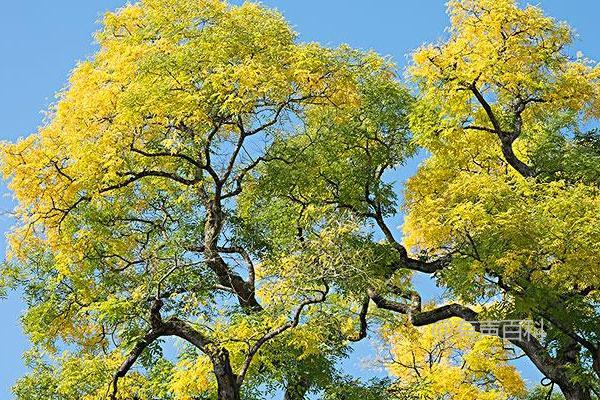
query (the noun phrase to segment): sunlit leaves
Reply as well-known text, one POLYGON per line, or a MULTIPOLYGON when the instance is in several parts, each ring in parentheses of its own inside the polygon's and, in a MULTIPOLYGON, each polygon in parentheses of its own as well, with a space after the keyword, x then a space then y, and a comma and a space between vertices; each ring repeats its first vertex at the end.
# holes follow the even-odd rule
MULTIPOLYGON (((485 302, 502 293, 501 315, 535 315, 552 319, 560 328, 551 339, 552 346, 564 346, 564 334, 583 343, 586 338, 597 343, 598 305, 598 219, 600 208, 597 174, 598 167, 597 134, 599 67, 579 53, 574 58, 568 53, 574 35, 568 26, 544 15, 539 8, 532 6, 521 7, 514 1, 463 0, 449 2, 451 25, 447 39, 437 44, 425 45, 415 52, 409 73, 422 90, 410 120, 417 143, 429 151, 430 156, 408 182, 406 197, 405 243, 415 253, 452 254, 452 264, 439 274, 443 282, 462 300, 485 302), (507 148, 523 163, 526 169, 520 169, 507 157, 507 148)), ((570 372, 582 379, 581 366, 574 364, 570 372)), ((581 347, 583 360, 591 356, 581 347)))
MULTIPOLYGON (((245 391, 249 393, 265 382, 275 387, 304 378, 294 373, 315 375, 315 386, 327 384, 335 361, 345 353, 345 338, 337 332, 347 304, 338 294, 361 287, 367 279, 378 283, 375 271, 358 273, 370 262, 386 264, 384 247, 371 245, 356 220, 337 217, 333 207, 309 206, 298 221, 307 238, 299 238, 294 214, 299 208, 270 183, 289 173, 285 159, 296 149, 310 145, 310 136, 333 123, 342 131, 342 153, 332 146, 318 155, 320 161, 333 157, 351 161, 346 167, 334 165, 330 171, 356 188, 376 172, 367 165, 354 180, 352 158, 361 154, 351 146, 361 136, 373 152, 355 161, 364 165, 372 154, 376 166, 388 159, 401 160, 408 154, 406 113, 411 96, 395 82, 393 64, 373 53, 356 51, 346 46, 327 48, 315 43, 302 44, 281 14, 250 1, 236 7, 217 0, 144 0, 105 15, 96 38, 101 50, 76 66, 39 132, 2 148, 3 172, 18 203, 15 213, 18 223, 10 234, 11 266, 4 274, 6 283, 24 287, 29 308, 22 321, 35 347, 50 359, 39 371, 48 381, 45 397, 80 398, 105 394, 118 366, 154 326, 149 322, 149 307, 155 298, 162 298, 161 318, 179 317, 209 340, 205 354, 217 349, 228 350, 233 370, 241 371, 251 346, 272 330, 289 322, 300 303, 322 292, 327 282, 335 286, 334 302, 306 309, 296 328, 261 349, 250 367, 245 391), (245 293, 236 293, 240 283, 264 304, 244 309, 245 293), (81 374, 95 374, 88 386, 68 389, 81 374), (215 266, 214 256, 203 251, 207 247, 221 254, 223 265, 215 266), (235 274, 238 286, 226 280, 235 274), (264 196, 269 190, 279 198, 264 196), (329 315, 340 311, 339 320, 329 315), (319 330, 308 325, 316 320, 319 330), (278 162, 273 170, 265 164, 278 162)), ((162 357, 160 340, 150 343, 120 386, 120 396, 191 398, 214 395, 215 384, 207 356, 181 351, 172 363, 162 357)), ((373 187, 390 210, 395 200, 389 186, 373 187)), ((27 377, 18 388, 18 396, 25 398, 35 391, 22 389, 30 383, 27 377)), ((306 192, 312 182, 301 176, 306 192)), ((335 141, 336 131, 330 129, 328 136, 335 141)))
POLYGON ((383 333, 387 340, 389 356, 384 356, 383 360, 392 374, 398 378, 397 383, 393 384, 390 391, 399 393, 399 398, 443 398, 454 399, 473 398, 491 400, 503 400, 521 397, 525 392, 525 385, 515 367, 507 364, 508 354, 499 338, 479 335, 465 322, 459 319, 452 319, 422 328, 402 327, 386 329, 383 333))

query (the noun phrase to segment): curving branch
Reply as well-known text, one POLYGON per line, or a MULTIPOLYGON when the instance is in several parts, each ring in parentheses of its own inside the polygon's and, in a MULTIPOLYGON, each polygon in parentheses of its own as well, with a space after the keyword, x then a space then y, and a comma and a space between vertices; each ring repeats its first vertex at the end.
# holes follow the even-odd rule
POLYGON ((123 173, 118 173, 119 176, 128 178, 126 180, 118 184, 114 185, 101 189, 101 192, 104 192, 124 187, 145 177, 159 177, 169 179, 187 186, 192 185, 201 181, 201 178, 196 178, 190 179, 182 177, 173 173, 168 172, 159 170, 145 170, 137 172, 130 171, 123 173))
POLYGON ((357 342, 367 337, 367 331, 368 327, 367 316, 369 308, 370 298, 369 296, 365 296, 362 303, 361 308, 359 312, 359 319, 360 327, 359 331, 357 335, 347 339, 353 342, 357 342))
POLYGON ((372 288, 367 290, 369 298, 380 308, 407 315, 411 323, 416 326, 423 326, 435 323, 453 317, 458 317, 466 321, 476 323, 478 320, 478 313, 467 307, 457 303, 450 304, 441 306, 432 310, 422 311, 421 306, 421 298, 419 294, 413 291, 409 295, 411 303, 402 303, 385 299, 372 288))
POLYGON ((415 271, 432 274, 441 270, 450 262, 450 255, 445 256, 432 260, 426 260, 413 258, 408 255, 408 252, 402 244, 396 240, 391 230, 386 223, 382 212, 380 203, 367 197, 367 202, 375 209, 375 213, 368 213, 366 216, 374 219, 376 223, 383 233, 388 243, 393 246, 400 256, 399 262, 391 266, 393 271, 403 268, 409 269, 415 271))
POLYGON ((262 346, 267 342, 277 336, 292 328, 295 328, 299 323, 303 311, 307 306, 324 302, 329 291, 329 286, 325 281, 323 283, 325 288, 317 292, 321 293, 318 297, 305 300, 298 306, 293 315, 291 320, 267 333, 257 340, 250 349, 239 374, 237 380, 238 385, 241 385, 249 368, 253 358, 262 346))
POLYGON ((110 400, 117 400, 116 396, 118 391, 118 383, 119 379, 124 377, 133 366, 139 357, 147 347, 160 337, 163 336, 161 332, 155 330, 151 330, 139 341, 138 341, 125 360, 121 365, 115 374, 112 381, 112 391, 110 395, 110 400))
POLYGON ((182 159, 186 161, 192 165, 200 169, 204 169, 203 165, 188 155, 186 154, 174 152, 152 152, 135 147, 133 142, 130 146, 130 150, 133 152, 146 157, 167 157, 178 158, 182 159))
MULTIPOLYGON (((527 102, 519 102, 515 108, 514 119, 515 117, 515 129, 511 132, 507 132, 503 130, 499 121, 493 111, 492 108, 483 95, 479 90, 475 82, 467 86, 471 91, 485 112, 493 127, 493 130, 501 141, 501 150, 507 162, 520 174, 524 177, 534 177, 535 175, 531 167, 526 164, 518 158, 515 154, 512 146, 515 140, 520 136, 522 123, 521 120, 521 115, 525 108, 527 102)), ((488 130, 479 128, 472 128, 473 129, 488 130)))
MULTIPOLYGON (((415 304, 414 302, 409 304, 401 303, 385 299, 372 289, 368 289, 369 298, 380 308, 407 315, 411 323, 416 326, 425 326, 454 317, 458 317, 471 324, 476 331, 480 331, 479 314, 468 307, 455 303, 441 306, 432 310, 422 311, 420 307, 420 297, 417 298, 418 294, 412 294, 412 298, 419 301, 415 304)), ((509 339, 510 343, 522 350, 533 363, 542 373, 553 381, 558 383, 561 389, 577 391, 582 389, 570 380, 570 360, 559 355, 552 357, 544 346, 534 336, 530 336, 525 340, 509 339)), ((503 329, 498 329, 498 336, 503 339, 503 329)))
MULTIPOLYGON (((127 178, 121 182, 111 185, 99 188, 97 193, 105 193, 126 187, 139 180, 146 177, 159 177, 172 180, 181 184, 188 186, 195 184, 201 181, 201 178, 188 179, 169 172, 157 170, 144 170, 146 171, 134 172, 131 171, 117 174, 121 177, 127 178)), ((92 200, 92 196, 88 195, 85 195, 80 197, 66 209, 61 209, 55 206, 54 209, 62 213, 62 215, 58 222, 59 227, 69 214, 79 206, 83 202, 92 200)))
POLYGON ((186 322, 175 317, 171 317, 164 321, 161 316, 160 311, 163 305, 162 300, 157 298, 153 302, 150 309, 150 322, 151 328, 145 336, 137 342, 115 374, 111 383, 112 389, 110 396, 111 400, 117 400, 118 384, 119 379, 125 377, 142 353, 153 343, 162 336, 177 336, 187 341, 205 353, 210 354, 207 349, 207 345, 212 344, 210 340, 186 322))

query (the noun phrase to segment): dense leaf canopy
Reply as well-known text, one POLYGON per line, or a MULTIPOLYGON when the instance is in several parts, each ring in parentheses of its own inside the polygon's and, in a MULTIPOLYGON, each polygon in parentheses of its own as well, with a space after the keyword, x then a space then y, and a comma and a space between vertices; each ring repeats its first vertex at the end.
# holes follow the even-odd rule
POLYGON ((143 0, 107 14, 96 37, 101 49, 91 58, 78 64, 38 132, 2 148, 2 168, 17 201, 17 224, 10 232, 10 256, 2 271, 1 287, 22 287, 28 305, 22 322, 33 346, 25 357, 32 371, 13 388, 18 399, 248 399, 272 397, 282 389, 286 400, 304 399, 309 391, 326 399, 514 399, 526 396, 524 384, 509 360, 508 343, 528 357, 552 385, 558 385, 567 399, 590 399, 598 395, 600 368, 600 137, 594 128, 600 115, 600 68, 582 55, 568 56, 574 33, 533 6, 521 7, 512 0, 454 0, 448 4, 451 25, 445 40, 418 48, 408 71, 409 85, 402 84, 392 62, 371 52, 300 42, 280 13, 250 2, 235 7, 218 0, 143 0), (339 370, 339 361, 348 355, 351 343, 369 336, 388 352, 389 379, 363 382, 339 370), (510 341, 478 334, 483 319, 510 320, 546 320, 547 337, 510 341), (424 304, 412 281, 413 272, 429 274, 448 291, 444 304, 424 304), (415 155, 425 158, 400 194, 392 175, 415 155), (388 221, 405 211, 402 239, 388 221), (439 323, 451 328, 444 336, 431 333, 439 323))

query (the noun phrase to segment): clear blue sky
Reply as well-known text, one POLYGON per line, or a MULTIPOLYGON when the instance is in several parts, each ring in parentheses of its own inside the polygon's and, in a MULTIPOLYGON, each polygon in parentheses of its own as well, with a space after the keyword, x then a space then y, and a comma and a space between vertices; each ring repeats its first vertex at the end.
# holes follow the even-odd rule
MULTIPOLYGON (((4 0, 0 14, 0 89, 0 140, 11 140, 33 133, 41 122, 43 112, 52 101, 55 93, 65 85, 69 72, 77 61, 93 54, 95 47, 91 34, 98 28, 96 22, 105 11, 117 8, 126 2, 119 0, 4 0)), ((371 0, 271 0, 262 2, 282 11, 305 41, 317 41, 329 45, 347 43, 354 47, 372 49, 392 57, 402 68, 407 62, 407 55, 422 42, 434 40, 442 35, 447 22, 444 0, 371 0)), ((10 387, 18 377, 26 372, 21 360, 21 354, 27 347, 26 339, 22 334, 18 320, 24 306, 14 294, 0 303, 0 400, 11 398, 10 387)), ((600 14, 600 0, 539 0, 532 3, 540 5, 550 15, 569 22, 581 36, 573 48, 583 51, 590 58, 600 60, 600 28, 598 21, 600 14)), ((361 372, 357 366, 366 355, 365 345, 361 345, 352 361, 348 361, 348 369, 361 372)), ((539 381, 539 376, 533 367, 526 362, 519 362, 519 368, 530 381, 539 381)), ((0 210, 5 211, 11 208, 10 199, 2 186, 0 210)), ((422 278, 419 282, 423 289, 437 294, 431 284, 422 278)), ((0 230, 5 233, 11 221, 4 217, 0 221, 0 230)), ((401 180, 415 168, 412 164, 397 177, 401 180)), ((3 236, 0 240, 0 251, 5 248, 3 236)))

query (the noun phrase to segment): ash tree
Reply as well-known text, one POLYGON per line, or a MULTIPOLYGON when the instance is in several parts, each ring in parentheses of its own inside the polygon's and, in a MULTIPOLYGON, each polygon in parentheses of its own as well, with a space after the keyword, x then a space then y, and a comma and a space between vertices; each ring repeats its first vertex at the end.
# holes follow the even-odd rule
POLYGON ((312 391, 330 399, 477 397, 502 400, 525 397, 522 379, 506 362, 508 343, 521 351, 570 400, 599 397, 599 212, 600 140, 597 131, 600 68, 582 55, 569 56, 573 31, 532 6, 521 7, 513 0, 461 0, 448 3, 451 26, 445 40, 416 49, 408 74, 410 87, 400 83, 393 63, 370 52, 301 43, 280 14, 252 3, 234 7, 217 0, 145 0, 106 15, 97 39, 101 49, 89 60, 78 64, 39 132, 3 148, 3 169, 17 200, 17 224, 10 233, 10 258, 3 270, 3 287, 22 287, 29 307, 22 320, 33 347, 25 356, 33 371, 14 387, 18 399, 189 398, 247 399, 271 397, 282 387, 286 399, 303 399, 312 391), (496 337, 433 337, 427 328, 464 320, 480 331, 481 321, 526 319, 545 320, 546 338, 503 341, 496 337), (401 379, 361 382, 336 369, 352 341, 379 339, 393 357, 388 370, 401 379), (426 303, 412 282, 413 274, 430 274, 448 295, 445 303, 426 303), (400 192, 392 177, 417 153, 425 159, 400 192), (175 356, 164 354, 161 344, 169 337, 179 338, 175 356), (397 234, 390 220, 404 211, 403 235, 397 234))
POLYGON ((322 212, 298 223, 306 228, 302 236, 284 226, 272 227, 268 221, 248 224, 249 211, 258 199, 246 194, 255 183, 258 168, 274 161, 293 162, 272 154, 273 145, 294 136, 309 114, 335 107, 340 117, 357 105, 371 86, 396 85, 390 65, 380 57, 343 47, 332 50, 313 43, 302 44, 280 14, 252 3, 232 7, 221 1, 145 0, 106 15, 96 37, 100 48, 92 58, 77 65, 40 131, 3 148, 3 169, 18 203, 15 213, 18 223, 10 234, 10 259, 3 271, 4 284, 23 287, 28 307, 22 321, 33 347, 26 357, 32 371, 14 389, 18 398, 94 399, 99 398, 205 398, 232 399, 260 397, 260 391, 285 387, 287 399, 301 398, 311 386, 327 384, 334 375, 334 362, 346 352, 347 343, 338 331, 341 299, 324 304, 337 291, 335 276, 309 272, 328 269, 344 260, 360 262, 355 245, 345 243, 344 229, 326 228, 320 222, 334 217, 322 212), (175 357, 164 355, 160 345, 169 337, 179 338, 175 357), (282 280, 287 270, 306 271, 300 283, 282 280), (282 249, 295 245, 297 259, 282 258, 282 249), (342 245, 355 252, 357 259, 339 253, 342 245))

